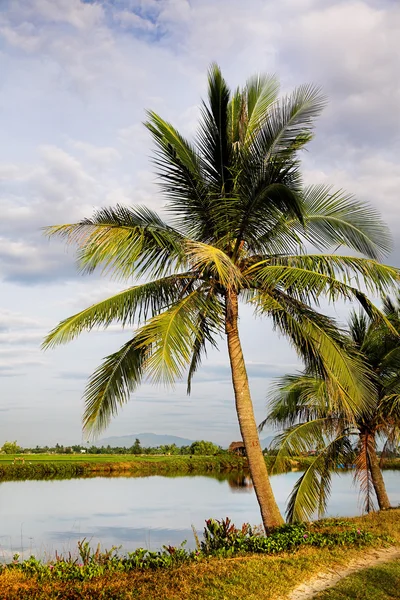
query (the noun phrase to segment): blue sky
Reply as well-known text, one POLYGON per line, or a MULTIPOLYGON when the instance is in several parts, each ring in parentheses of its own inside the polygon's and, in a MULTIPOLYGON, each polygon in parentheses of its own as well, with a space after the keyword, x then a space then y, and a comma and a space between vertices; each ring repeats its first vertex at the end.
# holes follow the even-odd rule
MULTIPOLYGON (((73 221, 92 214, 94 208, 117 203, 141 203, 162 211, 163 202, 152 175, 150 140, 142 124, 146 109, 153 109, 172 122, 187 136, 194 134, 200 99, 206 89, 206 71, 212 60, 219 63, 232 88, 256 72, 278 73, 284 93, 305 82, 320 84, 330 100, 317 128, 317 135, 303 161, 305 182, 331 182, 379 208, 394 234, 394 251, 387 261, 399 265, 400 215, 397 202, 400 185, 399 147, 400 63, 400 8, 396 2, 305 0, 191 0, 130 0, 91 2, 76 0, 4 0, 0 5, 0 207, 2 217, 0 223, 0 442, 16 438, 22 445, 80 441, 81 435, 82 394, 86 378, 106 354, 118 348, 130 334, 115 327, 109 332, 96 332, 55 351, 42 353, 39 346, 44 334, 60 320, 119 289, 122 284, 95 276, 83 277, 76 273, 73 254, 57 241, 46 242, 39 229, 46 225, 73 221)), ((183 383, 170 391, 144 384, 104 435, 119 435, 147 431, 210 439, 224 445, 239 436, 223 340, 220 352, 212 352, 194 383, 193 395, 187 399, 183 383)), ((299 362, 284 340, 277 338, 267 323, 253 320, 250 310, 243 310, 241 324, 257 419, 264 417, 266 392, 272 377, 296 369, 299 362)), ((343 321, 347 309, 330 307, 329 311, 343 321)))

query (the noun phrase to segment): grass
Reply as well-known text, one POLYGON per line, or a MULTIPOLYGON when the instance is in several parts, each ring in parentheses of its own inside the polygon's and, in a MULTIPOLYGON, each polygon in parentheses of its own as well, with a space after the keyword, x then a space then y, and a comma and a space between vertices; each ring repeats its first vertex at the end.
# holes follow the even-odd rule
MULTIPOLYGON (((224 559, 214 558, 181 565, 177 568, 162 569, 155 571, 136 571, 101 577, 82 582, 73 581, 66 583, 56 581, 39 583, 33 578, 27 578, 19 571, 8 571, 0 575, 0 600, 98 600, 236 600, 241 597, 250 600, 284 600, 297 585, 316 574, 333 568, 347 565, 350 560, 363 554, 364 550, 352 547, 315 548, 304 546, 295 553, 284 553, 274 556, 252 555, 224 559)), ((357 518, 344 520, 377 536, 391 536, 395 543, 400 544, 400 510, 396 509, 357 518)), ((326 520, 326 524, 330 531, 340 530, 341 521, 326 520)), ((389 600, 391 596, 375 596, 376 600, 389 600)), ((382 540, 377 540, 375 545, 383 545, 382 540)), ((335 600, 351 598, 338 596, 335 600)), ((392 569, 389 576, 394 577, 392 569)))
MULTIPOLYGON (((0 454, 0 481, 33 479, 62 478, 103 474, 126 474, 139 476, 156 475, 219 473, 247 470, 247 459, 226 453, 213 456, 166 455, 101 454, 97 455, 85 454, 26 454, 12 455, 0 454)), ((287 471, 293 468, 300 470, 307 468, 314 457, 297 457, 287 461, 287 471)), ((393 469, 400 468, 400 459, 390 459, 383 467, 393 469)), ((267 467, 272 465, 273 457, 265 457, 267 467)))
POLYGON ((332 588, 314 596, 314 600, 396 600, 399 598, 400 582, 400 560, 395 560, 375 567, 364 569, 345 578, 332 588))
POLYGON ((24 457, 24 462, 19 460, 14 464, 14 455, 0 455, 0 480, 42 479, 56 477, 89 476, 99 474, 127 474, 131 475, 172 474, 191 474, 216 473, 245 470, 248 460, 233 455, 225 454, 213 456, 187 456, 183 455, 171 456, 138 456, 130 454, 124 455, 56 455, 28 454, 16 456, 20 459, 24 457))

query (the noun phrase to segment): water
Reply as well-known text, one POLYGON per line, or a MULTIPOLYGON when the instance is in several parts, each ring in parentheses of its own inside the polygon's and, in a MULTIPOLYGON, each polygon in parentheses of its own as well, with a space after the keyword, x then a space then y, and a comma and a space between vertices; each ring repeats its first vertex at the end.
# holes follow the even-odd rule
MULTIPOLYGON (((99 541, 104 549, 119 544, 126 551, 140 546, 150 549, 158 549, 164 544, 176 545, 187 538, 189 547, 195 546, 191 524, 201 533, 206 518, 221 518, 229 516, 237 526, 245 522, 260 524, 260 514, 254 493, 248 479, 230 475, 218 478, 202 476, 164 477, 160 476, 142 477, 101 477, 82 479, 7 482, 0 483, 0 510, 1 518, 0 541, 0 560, 8 560, 14 552, 22 553, 25 558, 31 554, 52 556, 56 550, 60 552, 75 551, 77 541, 86 537, 95 546, 99 541)), ((332 494, 328 507, 328 516, 352 516, 361 514, 357 491, 352 482, 352 473, 347 472, 333 477, 332 494)), ((286 500, 300 473, 293 472, 274 476, 271 481, 280 509, 284 512, 286 500)), ((400 505, 400 471, 385 471, 384 476, 392 506, 400 505)))

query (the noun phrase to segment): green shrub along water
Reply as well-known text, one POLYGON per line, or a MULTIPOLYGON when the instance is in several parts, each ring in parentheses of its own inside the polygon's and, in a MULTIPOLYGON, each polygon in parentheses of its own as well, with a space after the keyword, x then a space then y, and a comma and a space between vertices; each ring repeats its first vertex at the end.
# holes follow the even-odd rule
POLYGON ((99 545, 95 551, 85 539, 78 543, 78 554, 74 557, 70 553, 66 556, 56 554, 53 560, 46 562, 37 559, 33 556, 20 562, 19 555, 15 554, 11 563, 0 566, 1 572, 8 570, 17 570, 29 577, 34 577, 41 582, 51 580, 69 581, 74 580, 83 581, 107 574, 127 572, 138 569, 149 570, 178 566, 184 563, 196 562, 212 557, 225 558, 248 553, 269 555, 296 550, 303 546, 324 547, 347 546, 367 546, 378 540, 378 536, 358 528, 349 521, 335 519, 306 524, 285 525, 275 529, 266 535, 259 529, 245 524, 239 529, 228 518, 219 520, 207 519, 201 542, 196 536, 197 549, 193 551, 185 550, 185 541, 179 546, 164 546, 160 551, 151 551, 141 548, 121 556, 115 546, 110 551, 101 551, 99 545))

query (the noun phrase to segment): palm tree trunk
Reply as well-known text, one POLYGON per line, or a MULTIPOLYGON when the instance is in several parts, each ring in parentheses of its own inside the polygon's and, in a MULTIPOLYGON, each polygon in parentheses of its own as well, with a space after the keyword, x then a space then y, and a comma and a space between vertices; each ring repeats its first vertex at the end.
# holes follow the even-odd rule
POLYGON ((253 408, 248 380, 238 329, 238 297, 236 291, 230 290, 226 292, 226 330, 236 407, 241 434, 246 450, 250 472, 262 516, 263 524, 266 529, 278 526, 284 522, 274 497, 259 439, 253 408))
POLYGON ((380 510, 388 509, 391 505, 388 497, 381 469, 379 465, 379 461, 374 446, 369 449, 369 463, 372 481, 378 502, 380 510))

